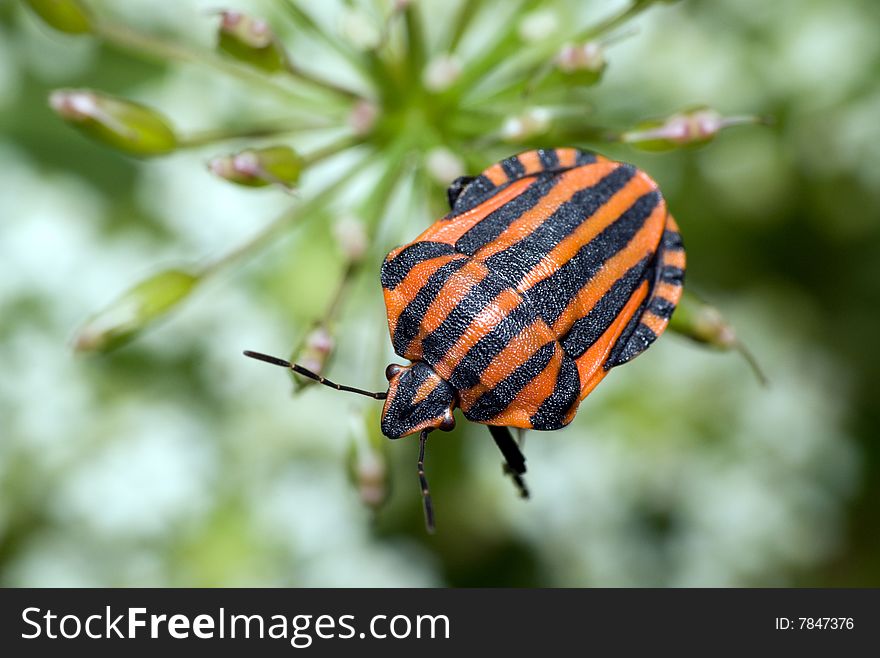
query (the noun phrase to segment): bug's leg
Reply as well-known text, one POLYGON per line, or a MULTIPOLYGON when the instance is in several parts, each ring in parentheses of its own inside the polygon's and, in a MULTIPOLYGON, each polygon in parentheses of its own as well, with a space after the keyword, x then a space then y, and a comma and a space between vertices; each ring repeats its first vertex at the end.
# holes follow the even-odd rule
POLYGON ((435 530, 434 511, 428 484, 424 468, 424 461, 426 442, 430 429, 421 430, 419 442, 419 453, 417 466, 420 488, 423 500, 426 528, 429 533, 433 534, 435 530))
POLYGON ((522 498, 529 498, 529 491, 522 476, 526 473, 525 457, 520 450, 509 429, 510 428, 488 425, 489 431, 505 459, 504 472, 510 475, 522 498))

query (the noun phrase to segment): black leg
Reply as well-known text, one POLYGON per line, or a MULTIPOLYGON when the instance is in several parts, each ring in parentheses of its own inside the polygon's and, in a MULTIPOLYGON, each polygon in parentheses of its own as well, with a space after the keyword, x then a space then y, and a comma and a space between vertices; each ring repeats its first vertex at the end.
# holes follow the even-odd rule
POLYGON ((419 454, 417 467, 420 487, 422 493, 426 527, 427 531, 433 534, 435 530, 434 514, 432 502, 427 480, 424 469, 424 461, 426 441, 430 429, 425 429, 420 433, 419 454))
POLYGON ((529 491, 522 477, 526 472, 525 458, 513 438, 509 428, 489 425, 488 427, 493 439, 500 450, 505 460, 504 473, 510 475, 522 498, 529 498, 529 491))

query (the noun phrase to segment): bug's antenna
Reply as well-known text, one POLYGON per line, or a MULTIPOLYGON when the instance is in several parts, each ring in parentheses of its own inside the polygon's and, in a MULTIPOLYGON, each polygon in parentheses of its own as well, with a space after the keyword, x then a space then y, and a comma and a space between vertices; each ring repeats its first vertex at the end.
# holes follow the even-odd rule
POLYGON ((331 388, 338 390, 356 393, 379 400, 383 400, 387 398, 387 392, 372 392, 348 386, 338 384, 327 379, 297 364, 272 356, 257 352, 247 350, 243 352, 245 356, 258 360, 289 369, 296 373, 309 378, 331 388))
POLYGON ((419 441, 418 474, 424 509, 426 528, 429 533, 433 534, 435 530, 434 514, 432 502, 427 480, 424 469, 424 457, 427 437, 431 429, 425 429, 421 431, 419 441))

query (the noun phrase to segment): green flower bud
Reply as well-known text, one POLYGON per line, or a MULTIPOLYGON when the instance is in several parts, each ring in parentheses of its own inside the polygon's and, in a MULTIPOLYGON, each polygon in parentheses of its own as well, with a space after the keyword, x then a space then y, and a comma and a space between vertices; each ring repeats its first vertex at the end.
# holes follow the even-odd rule
POLYGON ((723 129, 731 126, 758 123, 762 122, 762 118, 751 116, 724 117, 716 111, 708 108, 696 108, 677 113, 663 120, 649 120, 641 123, 633 130, 624 133, 621 137, 621 141, 631 143, 641 149, 648 151, 663 151, 682 146, 693 146, 705 144, 713 139, 723 129))
POLYGON ((284 70, 289 67, 289 61, 286 53, 271 28, 264 20, 251 17, 236 11, 222 11, 217 46, 220 51, 231 57, 251 66, 272 73, 284 70))
POLYGON ((607 65, 603 46, 597 42, 592 41, 577 45, 567 44, 561 49, 555 60, 557 76, 566 84, 581 86, 589 86, 598 83, 607 65))
POLYGON ((103 143, 132 155, 147 156, 167 154, 175 150, 178 144, 177 138, 167 119, 155 110, 135 102, 89 90, 66 89, 53 91, 49 98, 49 105, 60 117, 87 135, 103 143))
POLYGON ((236 154, 215 157, 209 161, 208 167, 212 173, 233 183, 251 187, 262 187, 274 184, 287 188, 295 186, 298 181, 304 165, 302 157, 293 149, 287 146, 274 146, 256 149, 248 149, 236 154))
POLYGON ((767 385, 767 379, 754 357, 739 340, 733 328, 725 319, 719 310, 690 293, 684 292, 670 321, 669 329, 699 343, 724 351, 737 351, 746 359, 761 383, 767 385))
POLYGON ((198 276, 179 270, 166 270, 151 277, 136 285, 108 307, 89 320, 79 331, 74 342, 74 349, 79 352, 107 352, 125 344, 153 322, 161 318, 189 295, 199 280, 198 276))
POLYGON ((24 0, 26 4, 49 25, 59 31, 71 34, 80 34, 89 32, 91 28, 91 17, 87 9, 77 0, 24 0))

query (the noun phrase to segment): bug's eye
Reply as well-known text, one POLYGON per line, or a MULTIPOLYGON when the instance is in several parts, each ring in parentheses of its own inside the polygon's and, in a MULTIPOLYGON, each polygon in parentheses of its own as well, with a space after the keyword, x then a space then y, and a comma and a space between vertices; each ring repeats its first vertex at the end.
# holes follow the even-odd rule
POLYGON ((388 381, 390 381, 403 369, 400 365, 394 364, 389 364, 385 370, 385 376, 388 381))
POLYGON ((454 416, 451 409, 447 409, 446 413, 444 417, 439 426, 440 431, 450 431, 455 428, 456 422, 454 416))

